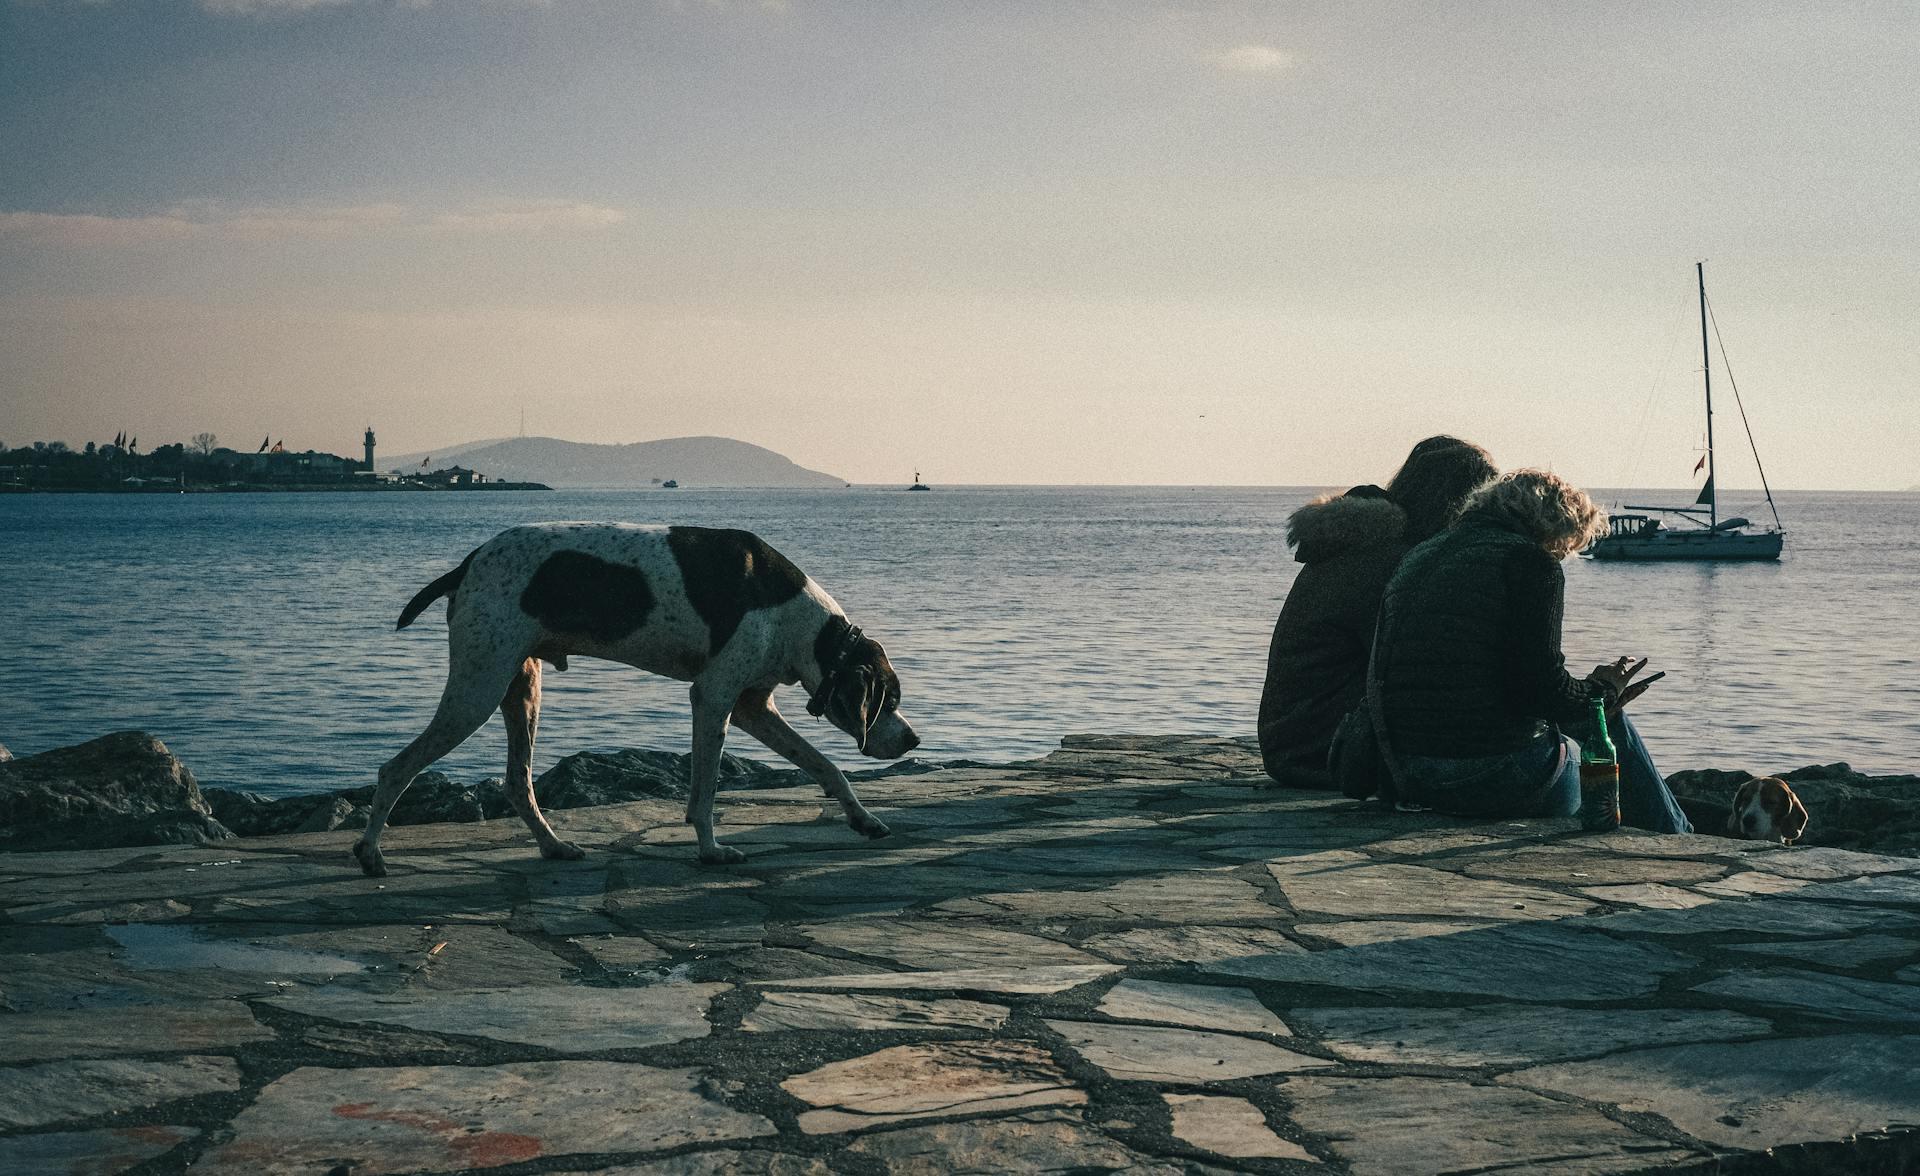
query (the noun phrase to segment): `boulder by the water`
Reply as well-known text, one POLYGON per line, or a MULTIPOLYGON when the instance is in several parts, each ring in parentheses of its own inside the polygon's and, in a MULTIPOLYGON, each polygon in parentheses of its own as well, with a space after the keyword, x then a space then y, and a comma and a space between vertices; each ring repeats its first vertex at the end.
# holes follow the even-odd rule
POLYGON ((11 752, 2 744, 0 744, 0 763, 8 762, 15 758, 11 752))
MULTIPOLYGON (((631 748, 610 752, 582 752, 566 757, 535 780, 535 796, 543 809, 562 809, 626 802, 649 798, 686 798, 689 790, 690 755, 631 748)), ((800 781, 799 773, 785 771, 723 753, 717 777, 721 788, 775 787, 800 781)))
MULTIPOLYGON (((1788 782, 1809 814, 1802 844, 1920 857, 1920 775, 1869 776, 1855 771, 1846 762, 1826 765, 1812 765, 1776 774, 1788 782)), ((1706 802, 1727 810, 1740 786, 1756 776, 1751 772, 1703 769, 1677 772, 1666 780, 1677 798, 1706 802)))
POLYGON ((0 763, 0 848, 19 850, 72 849, 220 840, 234 835, 215 818, 190 771, 156 738, 144 732, 125 730, 86 743, 0 763))

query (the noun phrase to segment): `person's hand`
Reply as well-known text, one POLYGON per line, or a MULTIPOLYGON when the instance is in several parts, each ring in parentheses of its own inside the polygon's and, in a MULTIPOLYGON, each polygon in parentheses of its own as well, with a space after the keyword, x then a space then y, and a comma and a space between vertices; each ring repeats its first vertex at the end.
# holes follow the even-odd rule
POLYGON ((1602 685, 1616 706, 1626 701, 1629 683, 1648 663, 1644 658, 1636 662, 1629 656, 1623 656, 1612 663, 1595 667, 1586 680, 1602 685))
POLYGON ((1660 671, 1634 682, 1624 689, 1609 712, 1610 715, 1617 714, 1622 707, 1642 695, 1656 682, 1665 676, 1665 671, 1660 671))

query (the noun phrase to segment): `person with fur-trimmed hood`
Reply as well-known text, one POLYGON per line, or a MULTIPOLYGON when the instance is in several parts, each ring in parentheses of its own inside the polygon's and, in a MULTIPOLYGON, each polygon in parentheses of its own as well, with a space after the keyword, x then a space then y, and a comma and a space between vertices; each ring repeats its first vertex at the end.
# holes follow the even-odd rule
POLYGON ((1286 540, 1303 566, 1289 591, 1273 633, 1258 718, 1258 738, 1266 771, 1279 785, 1327 789, 1335 787, 1327 769, 1329 745, 1340 719, 1360 705, 1378 610, 1384 589, 1403 556, 1414 546, 1446 528, 1470 493, 1499 474, 1486 450, 1455 437, 1439 434, 1419 442, 1385 488, 1369 485, 1315 499, 1288 517, 1286 540))

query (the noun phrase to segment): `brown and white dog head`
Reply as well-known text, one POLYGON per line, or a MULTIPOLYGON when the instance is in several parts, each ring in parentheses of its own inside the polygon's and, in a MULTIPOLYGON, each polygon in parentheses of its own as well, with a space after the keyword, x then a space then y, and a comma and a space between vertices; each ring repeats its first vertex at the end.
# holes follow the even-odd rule
POLYGON ((1775 776, 1752 779, 1742 785, 1734 797, 1725 833, 1734 838, 1771 841, 1782 844, 1792 844, 1801 837, 1808 822, 1807 811, 1787 783, 1775 776))

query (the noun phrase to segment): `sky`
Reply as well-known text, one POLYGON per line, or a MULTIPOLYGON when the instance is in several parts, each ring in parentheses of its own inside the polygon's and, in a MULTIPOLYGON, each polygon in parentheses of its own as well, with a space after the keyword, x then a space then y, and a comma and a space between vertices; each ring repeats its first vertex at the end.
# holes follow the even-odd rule
MULTIPOLYGON (((1413 440, 1439 431, 1479 440, 1503 466, 1546 466, 1589 486, 1686 486, 1703 438, 1694 262, 1705 259, 1709 300, 1775 488, 1897 489, 1920 483, 1920 156, 1919 9, 1909 4, 956 2, 782 0, 0 0, 0 442, 107 440, 123 429, 152 445, 208 430, 245 449, 262 437, 352 455, 369 422, 390 454, 526 432, 603 443, 705 434, 738 437, 856 482, 1111 483, 1342 485, 1385 479, 1413 440)), ((1715 353, 1722 486, 1758 484, 1715 353)))

